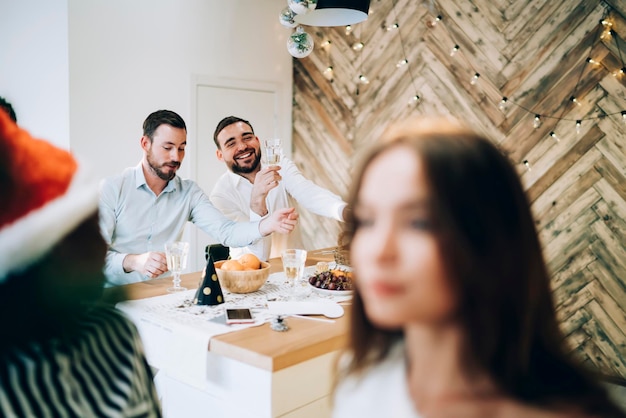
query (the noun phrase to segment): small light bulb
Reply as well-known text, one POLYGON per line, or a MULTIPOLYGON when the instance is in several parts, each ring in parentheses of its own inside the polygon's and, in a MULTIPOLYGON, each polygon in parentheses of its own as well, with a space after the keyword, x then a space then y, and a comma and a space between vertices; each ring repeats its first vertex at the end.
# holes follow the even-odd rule
POLYGON ((361 74, 358 78, 360 83, 363 84, 369 84, 369 80, 365 75, 361 74))
POLYGON ((407 64, 408 64, 408 60, 405 58, 400 60, 399 60, 396 65, 397 68, 399 68, 407 64))
POLYGON ((576 120, 576 133, 579 134, 580 134, 581 130, 582 122, 582 120, 576 120))
POLYGON ((442 20, 442 16, 440 15, 439 15, 434 19, 432 20, 427 22, 427 27, 432 28, 436 26, 438 22, 442 20))
POLYGON ((609 21, 605 19, 603 19, 599 22, 604 26, 606 26, 611 27, 612 25, 613 24, 609 21))
POLYGON ((594 65, 598 65, 599 63, 599 62, 594 60, 590 57, 586 59, 587 63, 594 65))
POLYGON ((501 111, 505 111, 507 109, 508 99, 507 97, 503 97, 498 106, 498 107, 501 111))
POLYGON ((400 28, 399 27, 399 25, 397 22, 387 27, 386 30, 389 31, 396 29, 400 28))
POLYGON ((323 48, 330 46, 332 42, 329 40, 327 40, 323 42, 320 46, 323 48))
POLYGON ((541 125, 541 116, 537 114, 534 118, 533 127, 536 129, 540 127, 541 125))
POLYGON ((622 119, 625 124, 626 122, 626 111, 621 111, 622 119))
POLYGON ((555 132, 553 131, 551 131, 549 135, 557 142, 561 141, 560 140, 557 136, 555 132))
POLYGON ((575 98, 577 97, 571 96, 570 99, 570 101, 579 106, 581 106, 581 103, 575 98))
POLYGON ((480 76, 480 74, 479 73, 475 73, 470 82, 471 85, 475 85, 477 82, 480 76))
POLYGON ((524 160, 523 163, 527 170, 527 171, 531 171, 531 167, 529 162, 527 161, 529 160, 524 160))
POLYGON ((417 104, 421 100, 420 96, 416 94, 409 99, 408 104, 411 105, 417 104))
POLYGON ((355 42, 352 46, 352 49, 355 51, 359 51, 363 49, 364 45, 362 42, 358 41, 359 42, 355 42))
POLYGON ((332 80, 333 76, 333 68, 332 66, 328 66, 323 72, 324 77, 329 80, 332 80))
POLYGON ((352 28, 353 29, 351 25, 347 25, 345 28, 345 34, 348 35, 352 32, 352 28))
POLYGON ((450 56, 454 56, 459 50, 460 49, 459 45, 453 45, 455 46, 451 49, 450 56))

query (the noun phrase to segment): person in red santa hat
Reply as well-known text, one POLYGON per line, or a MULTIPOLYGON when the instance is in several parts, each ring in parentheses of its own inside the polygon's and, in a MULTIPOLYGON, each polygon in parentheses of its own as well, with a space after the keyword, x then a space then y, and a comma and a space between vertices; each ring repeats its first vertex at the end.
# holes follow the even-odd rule
POLYGON ((11 120, 5 111, 0 110, 0 243, 0 314, 3 319, 2 334, 0 341, 0 416, 11 417, 86 416, 127 416, 160 417, 161 413, 152 379, 137 331, 130 321, 112 307, 99 303, 105 278, 102 272, 107 247, 99 232, 98 217, 98 184, 69 152, 56 147, 45 141, 33 138, 11 120))

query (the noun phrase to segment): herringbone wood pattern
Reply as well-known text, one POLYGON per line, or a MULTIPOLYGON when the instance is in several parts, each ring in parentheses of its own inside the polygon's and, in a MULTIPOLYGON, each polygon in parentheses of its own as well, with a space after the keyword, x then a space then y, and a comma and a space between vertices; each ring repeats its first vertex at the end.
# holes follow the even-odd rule
MULTIPOLYGON (((626 379, 626 127, 619 112, 626 108, 626 75, 614 76, 626 57, 626 1, 597 2, 577 0, 559 2, 544 0, 438 0, 436 10, 429 10, 427 3, 413 0, 372 0, 370 18, 347 35, 344 28, 306 28, 316 41, 317 47, 310 57, 294 61, 294 158, 309 178, 344 196, 350 183, 352 164, 389 123, 412 114, 449 114, 466 121, 504 148, 516 165, 530 198, 547 260, 552 273, 555 300, 569 346, 591 366, 607 375, 626 379), (602 17, 609 17, 615 34, 602 38, 602 17), (325 78, 322 71, 331 64, 334 70, 332 83, 325 78), (358 74, 365 74, 371 82, 367 86, 356 83, 358 74), (542 114, 542 126, 533 129, 534 114, 542 114), (350 46, 359 39, 366 45, 360 53, 350 46), (418 105, 406 105, 415 93, 422 97, 418 105), (497 107, 503 95, 511 100, 503 110, 497 107), (396 63, 405 56, 410 64, 397 68, 396 63), (475 73, 481 74, 475 86, 469 83, 475 73), (575 120, 583 119, 580 132, 576 132, 575 120), (319 47, 326 39, 332 42, 330 48, 319 47), (397 21, 399 30, 385 29, 397 21), (589 56, 602 64, 587 63, 589 56), (460 47, 457 53, 450 55, 455 44, 460 47), (436 14, 443 18, 432 26, 436 14), (555 131, 558 141, 548 135, 555 131), (579 104, 569 100, 574 94, 579 104)), ((303 212, 301 219, 309 247, 322 247, 336 244, 338 223, 303 212)))

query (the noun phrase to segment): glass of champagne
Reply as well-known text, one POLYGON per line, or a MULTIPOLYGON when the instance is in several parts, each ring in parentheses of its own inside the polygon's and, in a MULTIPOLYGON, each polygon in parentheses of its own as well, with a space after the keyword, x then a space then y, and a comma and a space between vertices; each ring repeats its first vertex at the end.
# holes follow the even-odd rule
POLYGON ((186 268, 187 260, 189 249, 189 243, 187 242, 177 241, 165 244, 165 248, 168 270, 172 272, 173 278, 173 287, 168 288, 167 291, 171 293, 187 290, 187 288, 179 286, 181 281, 180 276, 181 272, 186 268))
POLYGON ((306 257, 307 259, 307 251, 302 249, 287 249, 282 252, 282 260, 284 272, 291 291, 292 296, 296 294, 295 289, 300 285, 299 282, 304 272, 306 257))
POLYGON ((263 142, 263 154, 265 163, 270 166, 277 165, 280 163, 282 155, 282 144, 280 139, 276 138, 266 139, 263 142))

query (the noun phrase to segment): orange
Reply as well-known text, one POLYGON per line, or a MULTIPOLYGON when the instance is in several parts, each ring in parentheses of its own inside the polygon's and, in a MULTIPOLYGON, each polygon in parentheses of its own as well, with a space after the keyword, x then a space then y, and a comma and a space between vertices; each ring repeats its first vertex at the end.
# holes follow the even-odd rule
POLYGON ((260 269, 261 265, 261 264, 260 260, 253 254, 250 253, 242 255, 239 259, 239 263, 242 265, 247 268, 254 269, 260 269))
POLYGON ((227 260, 222 264, 220 268, 223 270, 230 271, 243 271, 244 267, 239 261, 235 260, 227 260))

